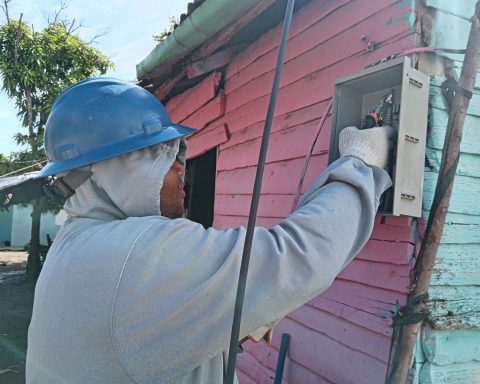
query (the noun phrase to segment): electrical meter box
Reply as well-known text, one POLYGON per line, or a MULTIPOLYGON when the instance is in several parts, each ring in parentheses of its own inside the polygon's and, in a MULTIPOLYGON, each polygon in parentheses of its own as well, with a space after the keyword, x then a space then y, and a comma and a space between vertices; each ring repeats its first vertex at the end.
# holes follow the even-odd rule
POLYGON ((403 215, 421 217, 428 109, 429 87, 429 76, 411 67, 411 62, 407 56, 390 60, 365 69, 357 73, 340 78, 335 81, 333 101, 332 124, 329 157, 329 164, 340 157, 338 145, 339 134, 342 129, 349 126, 355 126, 359 128, 366 128, 378 123, 393 126, 395 132, 394 145, 389 155, 389 165, 388 170, 394 185, 383 194, 378 211, 381 215, 403 215))

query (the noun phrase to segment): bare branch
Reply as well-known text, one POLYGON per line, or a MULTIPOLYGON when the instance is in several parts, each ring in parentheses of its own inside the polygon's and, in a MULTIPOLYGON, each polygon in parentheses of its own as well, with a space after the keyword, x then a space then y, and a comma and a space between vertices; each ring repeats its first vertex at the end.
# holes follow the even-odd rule
POLYGON ((88 43, 90 45, 96 43, 97 43, 97 39, 108 34, 111 31, 108 29, 104 30, 104 31, 97 34, 90 39, 88 43))
POLYGON ((6 17, 7 21, 8 24, 10 21, 8 10, 8 3, 12 2, 10 1, 12 0, 4 0, 4 5, 2 6, 1 7, 6 17))
POLYGON ((59 16, 61 12, 67 8, 66 4, 62 1, 60 3, 60 8, 57 12, 55 9, 54 18, 52 22, 51 23, 48 17, 48 22, 49 24, 53 24, 59 21, 59 16))

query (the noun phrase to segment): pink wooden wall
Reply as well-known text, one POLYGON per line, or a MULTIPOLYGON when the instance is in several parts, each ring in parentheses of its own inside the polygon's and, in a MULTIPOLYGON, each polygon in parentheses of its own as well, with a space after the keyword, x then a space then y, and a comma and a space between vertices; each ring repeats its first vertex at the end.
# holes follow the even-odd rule
MULTIPOLYGON (((273 345, 247 343, 237 363, 240 383, 272 383, 281 334, 285 331, 292 335, 284 378, 287 383, 383 383, 392 332, 390 321, 392 305, 398 300, 403 305, 406 300, 414 241, 411 227, 407 218, 389 218, 381 225, 379 217, 371 239, 356 258, 340 275, 325 293, 289 315, 275 329, 273 345)), ((354 0, 318 1, 314 0, 296 12, 292 25, 271 137, 259 210, 258 225, 270 226, 277 223, 289 213, 307 152, 311 145, 318 122, 332 96, 334 79, 358 70, 393 53, 398 53, 413 46, 414 34, 409 24, 411 1, 373 0, 354 0), (374 50, 368 52, 361 36, 381 44, 374 50)), ((170 100, 167 107, 174 121, 200 128, 199 132, 190 138, 188 156, 194 157, 218 145, 217 171, 214 226, 218 228, 246 225, 263 125, 273 76, 281 25, 264 34, 237 56, 223 74, 213 73, 196 86, 170 100), (223 75, 223 88, 219 89, 223 75)), ((330 116, 315 148, 307 174, 304 188, 327 166, 330 116)))

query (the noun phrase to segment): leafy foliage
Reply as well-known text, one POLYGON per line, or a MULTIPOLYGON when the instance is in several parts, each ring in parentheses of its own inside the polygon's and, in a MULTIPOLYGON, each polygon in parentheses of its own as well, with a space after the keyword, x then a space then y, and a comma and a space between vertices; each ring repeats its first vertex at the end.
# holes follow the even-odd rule
POLYGON ((59 93, 69 86, 87 77, 104 74, 112 65, 109 59, 76 35, 70 33, 68 26, 61 22, 53 22, 40 32, 35 31, 24 22, 10 19, 7 23, 0 27, 0 70, 3 79, 2 88, 15 102, 23 126, 29 129, 28 134, 16 134, 15 139, 18 143, 28 143, 35 155, 42 146, 44 126, 52 105, 59 93))
POLYGON ((157 35, 153 36, 154 41, 161 42, 163 42, 175 29, 178 25, 179 23, 179 19, 173 16, 172 15, 169 19, 169 24, 166 30, 165 28, 164 31, 157 35))
MULTIPOLYGON (((104 74, 113 65, 109 59, 74 33, 79 28, 74 28, 74 21, 58 20, 59 11, 47 27, 40 31, 36 31, 20 18, 16 21, 8 16, 8 3, 12 0, 4 0, 3 8, 7 22, 0 26, 0 73, 2 77, 2 88, 8 96, 14 100, 22 126, 29 130, 24 133, 19 133, 14 137, 17 143, 28 144, 29 150, 13 153, 7 158, 0 158, 0 171, 19 170, 21 164, 31 163, 35 165, 45 157, 43 149, 43 135, 47 118, 56 97, 67 87, 88 77, 104 74)), ((37 278, 40 267, 40 242, 39 238, 41 212, 58 210, 58 206, 49 202, 44 198, 33 200, 31 239, 26 273, 32 278, 37 278)), ((61 9, 65 8, 63 3, 61 9)))

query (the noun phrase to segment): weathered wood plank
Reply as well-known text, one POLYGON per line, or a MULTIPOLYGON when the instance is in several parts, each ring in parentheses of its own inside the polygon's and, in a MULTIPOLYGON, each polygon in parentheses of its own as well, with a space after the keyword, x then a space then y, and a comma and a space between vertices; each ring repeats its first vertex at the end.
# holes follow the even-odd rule
MULTIPOLYGON (((335 78, 357 71, 373 62, 375 62, 388 55, 393 51, 400 51, 409 48, 411 40, 409 36, 403 38, 389 44, 383 45, 376 50, 371 52, 366 52, 354 57, 346 58, 340 62, 323 70, 311 74, 291 84, 280 89, 274 116, 280 116, 330 99, 332 95, 333 85, 335 78)), ((264 121, 267 109, 268 101, 268 95, 255 99, 249 99, 249 102, 228 113, 228 124, 229 128, 232 133, 240 130, 259 122, 264 121)))
POLYGON ((372 232, 371 239, 391 241, 401 241, 406 242, 415 243, 415 235, 410 227, 399 227, 394 225, 386 224, 382 224, 380 225, 375 225, 372 232))
POLYGON ((229 138, 228 133, 226 127, 222 124, 218 125, 215 125, 211 127, 207 127, 202 130, 200 134, 197 134, 187 138, 188 145, 187 148, 186 158, 189 159, 200 155, 215 147, 227 142, 229 138))
POLYGON ((233 46, 218 52, 204 59, 190 63, 186 67, 187 78, 191 79, 197 77, 210 72, 218 68, 220 68, 228 64, 236 54, 240 51, 243 46, 237 46, 233 46))
POLYGON ((207 77, 198 84, 193 87, 174 97, 167 102, 165 106, 172 120, 177 123, 182 121, 197 111, 216 96, 218 87, 221 79, 221 72, 215 72, 207 77))
POLYGON ((253 20, 274 3, 275 0, 264 0, 253 6, 234 22, 227 26, 213 37, 202 44, 192 56, 192 60, 197 60, 205 58, 209 56, 222 46, 253 20))
MULTIPOLYGON (((460 16, 460 17, 469 19, 473 15, 475 8, 476 0, 462 0, 462 2, 451 1, 437 0, 425 0, 425 5, 429 7, 433 7, 439 10, 449 14, 460 16)), ((464 41, 466 46, 466 39, 465 41, 464 41)))
POLYGON ((187 126, 196 128, 196 129, 200 130, 206 126, 211 122, 214 121, 224 115, 225 109, 225 94, 220 90, 217 96, 184 120, 181 121, 181 123, 187 126))
MULTIPOLYGON (((266 164, 262 189, 262 194, 295 194, 297 187, 300 174, 304 164, 304 158, 266 164), (298 179, 294 176, 298 174, 298 179)), ((256 166, 226 171, 219 171, 217 175, 216 194, 251 194, 256 170, 256 166)), ((327 165, 328 159, 326 155, 319 155, 311 157, 310 164, 305 178, 304 187, 304 191, 327 165)), ((219 159, 216 166, 222 169, 223 167, 219 159)))
MULTIPOLYGON (((262 194, 259 201, 258 214, 260 216, 265 216, 283 218, 289 215, 294 199, 294 195, 262 194)), ((251 195, 241 195, 236 194, 232 195, 217 195, 215 199, 215 212, 219 214, 228 215, 248 216, 251 202, 251 195)))
POLYGON ((392 334, 391 321, 388 317, 381 317, 366 311, 362 308, 358 308, 354 306, 348 305, 332 300, 326 299, 321 295, 312 302, 312 305, 318 308, 333 314, 338 317, 349 321, 376 332, 389 336, 392 334))
MULTIPOLYGON (((460 156, 458 166, 456 173, 458 175, 474 177, 480 180, 480 155, 475 154, 471 154, 461 153, 460 156)), ((442 156, 442 149, 433 149, 427 146, 426 150, 426 154, 431 170, 438 173, 442 156)), ((480 119, 479 122, 480 125, 480 119)))
POLYGON ((354 259, 338 276, 339 278, 364 284, 370 286, 389 289, 402 293, 408 293, 410 282, 410 266, 406 265, 391 265, 383 263, 372 262, 358 259, 354 259))
MULTIPOLYGON (((447 215, 446 220, 445 220, 447 223, 454 224, 480 225, 480 216, 478 215, 464 214, 448 212, 447 215)), ((431 212, 424 210, 422 214, 424 218, 428 219, 429 213, 431 212)))
MULTIPOLYGON (((255 381, 251 378, 248 375, 238 368, 239 363, 237 366, 236 374, 239 382, 239 384, 255 384, 255 381)), ((241 357, 239 357, 238 360, 241 360, 241 357)))
POLYGON ((459 244, 480 243, 480 225, 472 224, 466 224, 446 223, 444 229, 441 241, 442 244, 459 244))
MULTIPOLYGON (((403 8, 391 0, 387 1, 372 0, 367 4, 366 0, 355 1, 335 9, 340 4, 326 4, 326 18, 323 13, 309 13, 307 7, 299 11, 294 20, 286 53, 285 64, 282 79, 289 76, 287 66, 291 66, 292 61, 309 52, 314 52, 313 56, 318 60, 324 56, 335 56, 329 48, 336 43, 330 41, 341 38, 352 29, 372 18, 372 9, 376 9, 377 13, 390 14, 399 14, 404 11, 410 12, 411 7, 403 8), (301 28, 305 28, 300 34, 295 34, 297 26, 301 21, 302 16, 306 18, 322 18, 307 28, 301 24, 301 28), (321 45, 326 43, 330 44, 324 47, 322 55, 317 55, 321 45), (325 55, 324 52, 330 52, 330 55, 325 55), (342 22, 337 21, 341 18, 342 22)), ((271 71, 275 68, 276 50, 271 48, 278 46, 278 37, 279 31, 272 31, 277 33, 267 33, 255 43, 263 45, 257 48, 253 46, 251 52, 245 52, 240 59, 246 54, 250 53, 249 65, 245 66, 240 62, 233 62, 226 76, 227 80, 226 89, 227 95, 247 83, 252 79, 271 71), (267 53, 265 47, 270 47, 267 53)), ((361 49, 363 43, 357 38, 351 38, 352 42, 359 43, 361 49)), ((399 23, 391 22, 389 28, 398 28, 399 23)), ((387 29, 384 36, 380 40, 387 40, 389 31, 387 29)), ((342 49, 343 57, 348 56, 346 49, 342 49)), ((380 24, 386 23, 389 17, 384 17, 380 24)), ((357 35, 355 30, 353 36, 361 36, 363 32, 357 35)), ((368 33, 376 32, 369 28, 368 33)))
POLYGON ((248 353, 243 353, 238 356, 237 364, 237 368, 251 379, 254 383, 259 384, 271 384, 272 380, 271 378, 276 374, 269 368, 259 364, 257 360, 253 356, 248 353))
MULTIPOLYGON (((340 0, 335 2, 327 1, 312 1, 297 12, 295 14, 290 27, 289 34, 289 40, 288 45, 290 50, 292 47, 291 41, 298 35, 302 34, 306 29, 328 17, 336 11, 353 0, 340 0)), ((259 58, 271 51, 277 50, 279 45, 279 38, 281 31, 281 24, 266 32, 245 50, 236 57, 235 60, 227 70, 226 75, 226 79, 230 78, 259 58)), ((290 55, 287 50, 286 55, 290 55)))
POLYGON ((306 305, 289 314, 288 317, 331 338, 351 348, 362 352, 372 357, 374 357, 386 363, 388 360, 388 355, 390 344, 390 337, 369 330, 347 321, 343 319, 308 305, 306 305))
MULTIPOLYGON (((431 130, 427 138, 427 143, 430 148, 439 149, 441 150, 443 147, 447 124, 448 124, 448 113, 446 110, 433 107, 431 110, 431 130)), ((480 147, 478 144, 480 141, 480 130, 477 128, 480 124, 480 117, 467 115, 464 123, 464 127, 460 149, 462 153, 466 153, 480 155, 480 147)))
POLYGON ((433 329, 427 325, 423 327, 421 337, 421 345, 424 353, 428 361, 433 364, 442 365, 461 363, 467 363, 473 361, 480 362, 480 330, 476 329, 468 330, 437 330, 433 329))
POLYGON ((406 242, 394 242, 371 239, 367 243, 356 257, 357 259, 388 263, 390 264, 403 265, 409 264, 411 260, 414 250, 413 244, 406 242))
MULTIPOLYGON (((292 384, 296 382, 301 383, 331 384, 332 382, 316 374, 308 367, 298 363, 290 358, 288 354, 287 355, 283 379, 292 384)), ((244 351, 252 355, 256 360, 256 364, 260 364, 265 367, 275 370, 278 357, 278 350, 276 338, 274 340, 274 345, 269 346, 263 341, 256 343, 249 341, 244 344, 244 351)), ((275 327, 274 334, 278 332, 275 327)), ((291 337, 295 337, 293 334, 291 337)))
POLYGON ((480 362, 471 362, 469 363, 461 363, 442 366, 428 363, 424 364, 420 370, 419 379, 421 384, 456 383, 480 384, 480 362))
MULTIPOLYGON (((433 107, 441 109, 448 110, 448 107, 442 94, 442 91, 440 87, 444 79, 440 78, 434 78, 431 83, 430 90, 430 102, 433 107)), ((480 95, 479 91, 474 89, 472 97, 470 101, 468 110, 468 114, 472 116, 480 117, 480 95)))
POLYGON ((326 378, 335 383, 348 383, 367 384, 383 383, 386 369, 386 364, 359 351, 354 350, 322 334, 304 326, 288 318, 286 318, 278 324, 274 333, 274 343, 278 343, 282 333, 285 332, 296 336, 291 339, 289 347, 289 357, 293 360, 311 368, 315 373, 326 378), (345 366, 345 361, 348 361, 348 369, 340 368, 345 366))
MULTIPOLYGON (((365 33, 368 25, 376 25, 378 28, 371 29, 368 34, 369 38, 374 41, 386 41, 408 31, 410 25, 398 23, 389 23, 389 17, 396 12, 403 12, 401 7, 393 6, 384 9, 366 19, 360 23, 317 46, 295 56, 284 64, 280 87, 284 87, 314 73, 325 69, 347 57, 366 52, 365 44, 358 37, 365 33), (341 51, 337 48, 341 46, 341 51), (328 56, 324 52, 329 52, 328 56)), ((274 74, 275 56, 273 51, 268 61, 263 58, 256 60, 245 75, 246 79, 241 87, 232 90, 228 79, 225 84, 225 90, 228 96, 226 108, 227 112, 235 109, 252 99, 261 97, 270 93, 274 74)), ((314 42, 318 41, 318 34, 314 34, 310 37, 314 42)), ((245 74, 240 72, 234 79, 238 79, 245 74)), ((302 34, 302 42, 306 39, 302 34)))
MULTIPOLYGON (((457 175, 455 178, 452 195, 449 207, 449 212, 476 215, 480 215, 480 206, 478 202, 480 198, 479 182, 479 178, 457 175)), ((434 194, 438 175, 436 172, 426 171, 424 175, 424 186, 423 209, 429 210, 433 201, 434 194)))
MULTIPOLYGON (((317 127, 328 103, 322 102, 279 116, 275 117, 272 123, 271 134, 292 128, 302 127, 312 123, 317 127)), ((264 121, 260 121, 233 133, 229 142, 222 146, 223 150, 233 146, 244 143, 248 141, 257 139, 262 137, 264 126, 264 121)), ((320 146, 327 147, 330 139, 331 115, 330 113, 326 119, 321 133, 318 139, 316 148, 320 146)), ((308 142, 312 143, 314 138, 312 136, 308 142)))
POLYGON ((457 286, 466 285, 480 285, 480 244, 440 244, 431 278, 431 285, 453 285, 457 286))
MULTIPOLYGON (((305 158, 308 154, 316 132, 318 124, 315 122, 304 124, 305 125, 285 130, 275 132, 270 135, 269 146, 266 157, 268 163, 298 158, 305 158)), ((218 171, 227 170, 257 165, 258 160, 258 155, 260 150, 261 138, 257 138, 226 149, 221 149, 219 154, 218 171)), ((325 141, 319 141, 312 153, 317 154, 327 153, 329 144, 325 141)))
POLYGON ((478 315, 480 312, 480 286, 431 286, 429 290, 430 297, 428 306, 431 311, 431 318, 434 328, 439 329, 455 329, 480 328, 480 318, 478 315))

